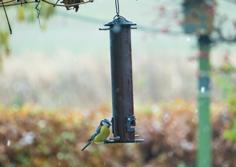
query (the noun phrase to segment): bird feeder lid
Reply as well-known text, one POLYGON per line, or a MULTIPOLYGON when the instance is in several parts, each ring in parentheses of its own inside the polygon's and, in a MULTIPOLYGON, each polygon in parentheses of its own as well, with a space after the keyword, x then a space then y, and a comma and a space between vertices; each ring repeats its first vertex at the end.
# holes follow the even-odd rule
POLYGON ((135 26, 136 24, 130 21, 129 21, 125 18, 121 16, 116 16, 113 20, 113 21, 106 24, 104 25, 107 26, 113 27, 115 25, 132 26, 135 26))

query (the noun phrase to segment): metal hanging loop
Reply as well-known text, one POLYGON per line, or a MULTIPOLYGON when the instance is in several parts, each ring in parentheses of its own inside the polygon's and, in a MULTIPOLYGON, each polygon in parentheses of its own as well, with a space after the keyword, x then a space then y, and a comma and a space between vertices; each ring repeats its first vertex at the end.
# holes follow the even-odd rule
POLYGON ((119 0, 115 0, 115 4, 116 12, 116 16, 114 17, 118 16, 119 18, 120 14, 120 9, 119 4, 119 0))

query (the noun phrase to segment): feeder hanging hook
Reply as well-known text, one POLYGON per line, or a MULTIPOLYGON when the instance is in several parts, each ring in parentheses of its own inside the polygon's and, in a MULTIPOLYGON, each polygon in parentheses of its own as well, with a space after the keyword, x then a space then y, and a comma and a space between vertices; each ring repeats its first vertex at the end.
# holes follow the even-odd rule
POLYGON ((119 0, 115 0, 116 13, 117 14, 115 15, 119 17, 120 13, 119 0))

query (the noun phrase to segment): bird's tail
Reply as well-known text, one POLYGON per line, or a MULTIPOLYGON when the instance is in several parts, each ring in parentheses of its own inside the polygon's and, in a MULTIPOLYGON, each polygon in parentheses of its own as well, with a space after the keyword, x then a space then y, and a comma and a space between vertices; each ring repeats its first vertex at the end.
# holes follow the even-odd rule
POLYGON ((83 151, 93 142, 90 141, 80 150, 83 151))

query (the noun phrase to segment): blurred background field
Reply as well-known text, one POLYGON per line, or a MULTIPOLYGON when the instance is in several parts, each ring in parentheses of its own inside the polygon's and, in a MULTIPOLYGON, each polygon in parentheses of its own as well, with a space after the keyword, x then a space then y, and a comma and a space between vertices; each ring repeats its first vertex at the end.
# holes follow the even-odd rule
MULTIPOLYGON (((4 62, 4 67, 1 73, 0 84, 0 95, 1 103, 9 106, 13 105, 20 106, 24 104, 34 104, 46 107, 62 107, 66 106, 75 107, 83 107, 87 108, 102 104, 107 104, 111 102, 110 66, 109 55, 98 58, 95 56, 87 55, 78 56, 63 52, 56 55, 33 53, 33 55, 28 53, 9 57, 4 62)), ((188 57, 167 57, 159 55, 134 56, 133 60, 134 84, 134 95, 135 103, 145 103, 150 104, 162 101, 166 101, 178 98, 195 100, 197 92, 197 65, 195 61, 189 61, 188 57)), ((213 74, 213 86, 212 101, 224 100, 222 95, 223 91, 217 84, 217 77, 220 74, 213 74)), ((215 68, 219 68, 222 63, 225 52, 215 57, 215 68)), ((232 79, 235 81, 235 75, 232 75, 232 79)), ((236 59, 232 56, 233 61, 236 59)))
MULTIPOLYGON (((102 118, 111 118, 111 98, 109 37, 107 32, 97 30, 111 20, 114 14, 114 6, 112 1, 96 0, 95 2, 81 7, 78 13, 60 8, 47 20, 42 19, 41 29, 34 12, 34 22, 28 21, 28 14, 21 15, 22 8, 9 7, 8 9, 14 35, 9 36, 9 46, 5 48, 1 44, 0 51, 1 62, 0 81, 0 166, 9 167, 106 167, 196 167, 197 113, 197 81, 199 72, 196 58, 198 54, 197 37, 184 34, 180 25, 174 23, 172 15, 168 15, 168 11, 181 11, 181 1, 151 0, 147 1, 121 0, 122 14, 139 25, 138 29, 132 31, 134 104, 137 120, 137 131, 145 140, 143 144, 109 145, 94 145, 84 152, 79 151, 96 127, 102 118), (160 11, 163 10, 164 5, 167 14, 162 17, 160 11), (167 31, 181 32, 181 35, 173 35, 167 31)), ((236 167, 236 123, 235 119, 236 107, 236 74, 221 71, 225 56, 229 57, 231 65, 236 67, 236 44, 223 43, 212 47, 211 54, 212 78, 211 106, 213 133, 213 167, 236 167)), ((217 13, 227 16, 228 20, 236 20, 235 9, 236 5, 230 3, 226 0, 218 0, 217 13)), ((3 13, 0 9, 0 32, 8 32, 3 13)), ((176 19, 183 19, 182 13, 176 19)), ((227 35, 235 31, 225 31, 227 35)))
MULTIPOLYGON (((13 35, 9 37, 11 56, 6 58, 2 57, 3 65, 0 80, 0 98, 3 104, 11 105, 15 103, 35 103, 47 107, 58 107, 68 105, 85 105, 105 103, 109 103, 111 98, 110 87, 110 70, 109 37, 107 32, 97 30, 111 20, 114 14, 114 5, 112 1, 98 0, 93 3, 87 5, 81 6, 79 14, 60 8, 46 22, 43 15, 41 19, 42 25, 40 26, 36 18, 36 13, 33 14, 35 20, 32 22, 27 20, 29 13, 21 13, 21 7, 15 7, 8 8, 10 20, 12 20, 13 35), (19 20, 20 14, 24 15, 23 20, 19 20), (45 27, 42 32, 41 27, 45 23, 45 27)), ((127 1, 121 2, 122 9, 121 11, 124 16, 138 24, 139 29, 132 31, 132 43, 134 74, 135 102, 143 101, 148 102, 153 102, 181 97, 186 99, 193 98, 196 94, 197 61, 189 61, 190 57, 198 55, 198 49, 195 36, 183 34, 173 35, 163 32, 168 26, 168 31, 177 31, 182 32, 181 26, 175 23, 183 18, 181 6, 182 1, 177 1, 173 3, 169 1, 162 1, 158 2, 152 0, 147 2, 143 1, 127 1), (165 6, 166 14, 160 19, 160 10, 165 6), (172 18, 173 12, 180 12, 176 18, 172 18)), ((213 68, 217 68, 221 65, 225 55, 228 54, 232 63, 236 64, 235 54, 236 46, 223 43, 212 48, 212 64, 213 68)), ((235 7, 226 1, 220 1, 216 11, 231 20, 236 19, 233 13, 235 7)), ((7 28, 7 24, 3 23, 0 30, 8 32, 7 28)), ((220 97, 213 94, 213 99, 220 97)), ((0 12, 3 18, 3 12, 0 12)), ((4 48, 0 48, 3 52, 4 48)), ((2 51, 1 55, 5 55, 2 51)))

